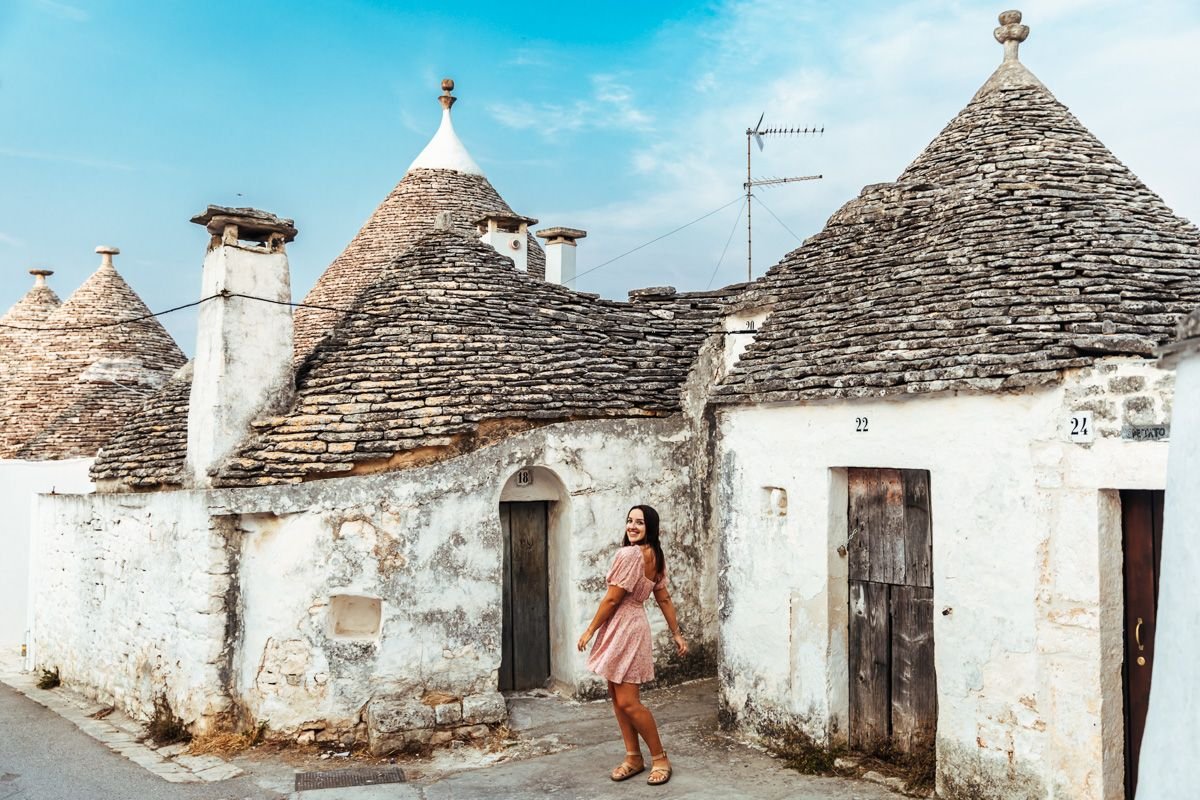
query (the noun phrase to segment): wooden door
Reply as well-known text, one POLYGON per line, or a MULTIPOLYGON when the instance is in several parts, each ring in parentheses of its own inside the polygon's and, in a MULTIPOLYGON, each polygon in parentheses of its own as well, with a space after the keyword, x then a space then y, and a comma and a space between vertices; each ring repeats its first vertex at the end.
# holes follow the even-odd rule
POLYGON ((848 469, 849 638, 850 699, 849 730, 851 748, 873 751, 889 746, 906 754, 934 747, 937 707, 934 665, 932 543, 928 472, 923 470, 848 469))
POLYGON ((502 628, 502 656, 499 680, 499 690, 523 690, 544 687, 550 675, 548 580, 548 504, 544 502, 510 502, 500 504, 500 512, 504 550, 502 628))
POLYGON ((1155 642, 1157 602, 1160 565, 1164 497, 1163 491, 1121 491, 1123 534, 1125 634, 1124 657, 1126 796, 1133 799, 1136 788, 1138 765, 1148 706, 1155 642))

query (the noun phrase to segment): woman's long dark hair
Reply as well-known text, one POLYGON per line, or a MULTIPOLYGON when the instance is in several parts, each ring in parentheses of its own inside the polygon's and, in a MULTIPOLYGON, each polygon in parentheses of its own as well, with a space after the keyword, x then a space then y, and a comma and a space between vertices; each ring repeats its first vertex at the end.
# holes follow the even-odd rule
MULTIPOLYGON (((636 509, 642 511, 646 525, 645 543, 652 547, 656 560, 656 576, 662 577, 665 569, 665 557, 660 542, 660 522, 658 512, 652 507, 648 505, 635 505, 627 513, 627 520, 629 512, 636 509)), ((622 541, 622 546, 630 546, 630 542, 626 533, 622 541)))

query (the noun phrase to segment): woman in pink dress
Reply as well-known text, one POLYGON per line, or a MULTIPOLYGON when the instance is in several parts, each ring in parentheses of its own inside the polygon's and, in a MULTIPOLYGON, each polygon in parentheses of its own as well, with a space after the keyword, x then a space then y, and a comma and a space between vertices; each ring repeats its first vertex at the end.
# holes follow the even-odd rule
POLYGON ((671 630, 680 658, 688 653, 688 646, 680 632, 674 607, 667 589, 665 560, 659 540, 659 517, 655 509, 645 504, 632 507, 627 516, 623 546, 618 550, 606 579, 608 587, 593 620, 578 642, 578 649, 583 652, 594 634, 597 638, 587 660, 587 667, 608 681, 608 690, 626 749, 626 759, 609 775, 613 781, 622 781, 641 773, 645 768, 638 737, 646 741, 652 760, 652 768, 647 783, 660 786, 670 780, 672 769, 662 746, 653 715, 640 701, 640 684, 652 680, 654 673, 650 627, 643 604, 652 592, 671 630))

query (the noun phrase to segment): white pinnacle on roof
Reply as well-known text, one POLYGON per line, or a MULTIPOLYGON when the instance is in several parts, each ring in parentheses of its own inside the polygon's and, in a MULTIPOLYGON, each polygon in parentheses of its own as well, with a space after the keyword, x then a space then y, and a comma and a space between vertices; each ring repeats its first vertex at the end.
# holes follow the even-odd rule
POLYGON ((454 87, 454 81, 448 78, 442 81, 443 93, 438 99, 443 108, 441 124, 432 139, 411 164, 409 170, 420 168, 450 170, 462 173, 483 176, 483 172, 467 151, 465 147, 454 131, 450 110, 456 99, 451 93, 454 87))

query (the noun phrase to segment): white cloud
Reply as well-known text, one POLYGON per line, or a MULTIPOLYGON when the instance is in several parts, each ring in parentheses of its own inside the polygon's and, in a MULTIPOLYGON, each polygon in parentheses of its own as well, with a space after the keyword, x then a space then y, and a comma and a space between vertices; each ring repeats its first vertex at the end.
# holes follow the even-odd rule
POLYGON ((488 109, 493 118, 503 126, 517 130, 532 130, 550 139, 564 133, 573 133, 589 130, 624 130, 632 132, 645 132, 653 129, 652 117, 639 107, 634 91, 618 75, 598 74, 590 77, 591 91, 588 96, 567 104, 542 103, 537 105, 525 101, 489 104, 488 109))
POLYGON ((551 66, 553 62, 547 50, 526 47, 516 49, 506 64, 514 66, 543 67, 547 67, 551 66))
POLYGON ((0 244, 16 247, 22 247, 24 243, 20 239, 0 231, 0 244))
MULTIPOLYGON (((820 3, 729 2, 702 30, 670 30, 664 35, 702 43, 703 56, 693 64, 674 64, 671 105, 656 113, 652 136, 646 134, 627 154, 633 195, 595 207, 541 211, 539 218, 590 230, 579 256, 581 272, 735 198, 745 178, 745 130, 766 110, 765 126, 826 126, 824 138, 769 139, 764 153, 754 152, 754 177, 824 173, 825 180, 757 190, 773 211, 799 236, 811 235, 865 184, 893 180, 968 101, 1001 61, 1002 50, 992 37, 996 14, 950 0, 914 0, 883 12, 866 9, 856 15, 846 3, 827 13, 820 3)), ((1026 0, 1024 22, 1033 29, 1020 57, 1111 149, 1185 217, 1200 217, 1200 200, 1193 189, 1200 176, 1200 154, 1192 153, 1190 133, 1200 127, 1200 105, 1188 100, 1200 79, 1200 14, 1178 2, 1138 3, 1114 0, 1098 5, 1077 0, 1026 0)), ((579 288, 615 295, 636 284, 673 282, 681 289, 703 289, 728 236, 737 206, 582 279, 579 288)), ((791 234, 758 207, 754 208, 755 274, 759 275, 798 243, 791 234)), ((745 279, 745 236, 735 238, 716 283, 745 279)), ((609 95, 613 104, 633 100, 616 92, 609 95)))
POLYGON ((5 147, 0 147, 0 157, 42 161, 81 166, 98 169, 125 171, 134 171, 135 167, 125 163, 57 153, 24 150, 5 147))
POLYGON ((36 8, 59 18, 75 22, 87 22, 90 18, 90 14, 84 9, 56 0, 32 0, 32 5, 36 8))

